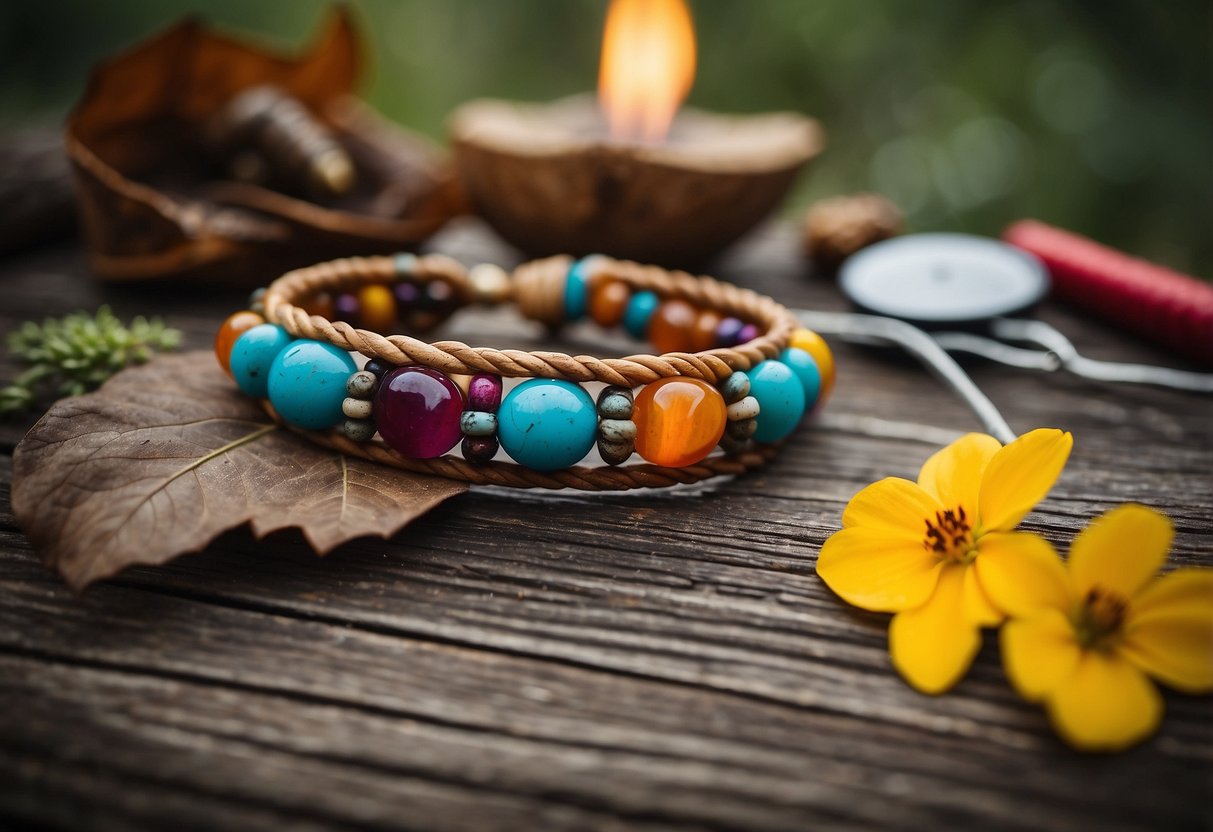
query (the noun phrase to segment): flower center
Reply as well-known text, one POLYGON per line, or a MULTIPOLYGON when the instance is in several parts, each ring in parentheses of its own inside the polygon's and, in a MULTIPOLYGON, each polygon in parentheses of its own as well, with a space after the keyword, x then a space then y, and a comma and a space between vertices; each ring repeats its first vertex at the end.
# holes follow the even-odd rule
POLYGON ((963 506, 958 504, 955 509, 949 509, 935 512, 934 518, 925 518, 926 531, 923 540, 924 549, 935 552, 940 558, 957 562, 970 562, 976 553, 972 531, 963 506))
POLYGON ((1110 646, 1110 642, 1118 635, 1128 611, 1128 601, 1117 593, 1098 587, 1092 587, 1077 610, 1075 618, 1075 628, 1079 642, 1086 648, 1100 648, 1110 646))

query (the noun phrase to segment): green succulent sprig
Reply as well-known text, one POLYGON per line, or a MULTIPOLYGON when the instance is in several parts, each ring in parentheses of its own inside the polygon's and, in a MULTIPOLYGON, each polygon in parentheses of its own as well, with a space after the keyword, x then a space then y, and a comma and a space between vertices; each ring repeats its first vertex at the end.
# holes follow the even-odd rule
POLYGON ((73 313, 59 319, 47 319, 41 323, 27 322, 8 336, 8 347, 13 356, 28 368, 8 385, 0 389, 0 417, 29 408, 35 401, 40 390, 55 385, 60 395, 78 395, 95 388, 125 366, 147 362, 154 353, 175 349, 180 344, 181 332, 165 326, 159 319, 135 318, 128 327, 115 317, 108 306, 101 306, 93 316, 85 312, 73 313))

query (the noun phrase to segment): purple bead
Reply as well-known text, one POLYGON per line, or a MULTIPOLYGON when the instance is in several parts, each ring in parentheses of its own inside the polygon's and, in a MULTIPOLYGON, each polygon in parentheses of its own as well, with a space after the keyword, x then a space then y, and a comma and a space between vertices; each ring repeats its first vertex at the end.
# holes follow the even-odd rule
POLYGON ((351 322, 357 319, 359 312, 359 303, 356 295, 351 293, 341 293, 336 298, 334 302, 334 319, 342 321, 351 322))
POLYGON ((497 411, 501 401, 503 386, 501 376, 483 373, 473 376, 469 383, 468 390, 468 410, 493 413, 497 411))
POLYGON ((716 346, 722 348, 732 347, 739 343, 738 336, 745 326, 745 323, 736 317, 724 317, 717 326, 715 335, 716 341, 716 346))
POLYGON ((751 323, 745 325, 738 334, 737 339, 737 344, 744 344, 755 339, 760 335, 760 331, 757 325, 751 323))
POLYGON ((490 461, 496 454, 499 448, 499 442, 495 436, 487 436, 485 437, 465 437, 462 442, 461 449, 463 455, 466 460, 474 464, 480 464, 490 461))
POLYGON ((460 418, 465 405, 462 392, 452 380, 437 370, 419 366, 407 366, 391 370, 383 377, 374 401, 374 416, 380 435, 389 446, 409 458, 425 459, 439 457, 455 446, 461 439, 460 418))
POLYGON ((420 291, 416 283, 408 281, 403 281, 395 284, 394 289, 394 293, 397 299, 400 304, 406 306, 414 304, 420 295, 420 291))

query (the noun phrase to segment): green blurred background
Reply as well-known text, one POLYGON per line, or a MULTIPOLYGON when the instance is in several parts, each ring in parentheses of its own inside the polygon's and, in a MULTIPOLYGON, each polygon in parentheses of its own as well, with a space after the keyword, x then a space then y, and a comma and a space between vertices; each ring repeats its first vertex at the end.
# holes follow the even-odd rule
MULTIPOLYGON (((912 228, 997 234, 1008 222, 1029 215, 1081 232, 1124 249, 1207 277, 1213 276, 1213 110, 1209 67, 1210 5, 1204 0, 1026 0, 1019 2, 949 0, 915 4, 901 0, 693 0, 701 63, 690 103, 722 111, 801 110, 823 120, 830 140, 827 152, 802 180, 786 210, 792 216, 821 195, 871 189, 888 194, 906 210, 912 228)), ((605 0, 360 0, 355 3, 371 45, 372 67, 364 89, 369 100, 388 116, 440 139, 445 115, 462 101, 479 95, 542 100, 594 87, 605 0)), ((327 4, 322 0, 16 0, 0 4, 0 122, 6 126, 62 118, 96 60, 193 10, 214 21, 288 46, 301 45, 314 30, 327 4)))

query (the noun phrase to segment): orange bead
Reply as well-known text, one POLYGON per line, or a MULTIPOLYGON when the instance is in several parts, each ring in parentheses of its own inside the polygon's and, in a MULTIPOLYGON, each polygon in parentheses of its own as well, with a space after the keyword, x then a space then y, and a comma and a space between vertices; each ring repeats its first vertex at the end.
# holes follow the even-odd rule
POLYGON ((589 315, 601 327, 613 327, 621 322, 631 296, 631 291, 627 284, 614 279, 598 279, 592 287, 589 302, 589 315))
POLYGON ((265 323, 264 317, 256 312, 244 310, 230 315, 221 325, 215 336, 214 349, 218 362, 224 371, 231 375, 230 366, 230 356, 233 345, 240 335, 255 326, 265 323))
POLYGON ((666 467, 680 467, 696 463, 705 458, 720 441, 727 422, 727 412, 723 397, 715 387, 701 380, 677 377, 659 379, 645 386, 635 398, 633 420, 638 428, 634 448, 647 461, 666 467))
POLYGON ((360 288, 357 293, 359 312, 359 320, 363 328, 377 332, 391 332, 397 325, 397 302, 392 290, 384 284, 369 284, 360 288))
POLYGON ((673 299, 662 302, 654 314, 649 327, 649 339, 658 353, 689 351, 691 344, 691 335, 698 313, 692 305, 682 299, 673 299))
POLYGON ((317 315, 331 320, 334 313, 334 307, 332 297, 326 292, 322 292, 309 299, 301 302, 299 305, 308 315, 317 315))
POLYGON ((716 346, 716 330, 722 318, 720 314, 710 309, 699 312, 691 331, 690 342, 690 351, 695 352, 710 350, 716 346))
POLYGON ((818 402, 824 402, 832 390, 835 382, 836 374, 835 363, 830 349, 823 338, 813 331, 801 328, 794 331, 791 336, 789 346, 803 350, 813 358, 819 369, 822 380, 822 386, 818 402))

